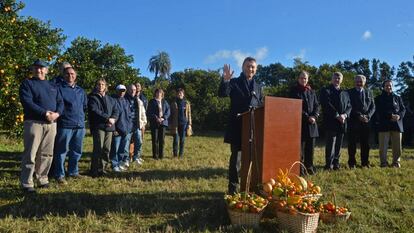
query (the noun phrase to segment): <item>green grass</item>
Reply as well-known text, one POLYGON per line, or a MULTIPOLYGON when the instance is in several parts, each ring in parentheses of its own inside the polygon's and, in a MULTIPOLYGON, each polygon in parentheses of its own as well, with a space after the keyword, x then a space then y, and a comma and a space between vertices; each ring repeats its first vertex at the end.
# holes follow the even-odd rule
MULTIPOLYGON (((95 179, 88 177, 78 180, 68 180, 68 186, 60 186, 53 181, 49 189, 39 191, 37 195, 26 196, 20 191, 18 178, 20 161, 19 157, 22 150, 22 142, 0 138, 0 232, 183 232, 238 232, 242 231, 267 232, 277 232, 277 222, 273 219, 264 219, 260 229, 242 229, 231 227, 223 202, 223 195, 227 187, 227 170, 229 154, 229 147, 219 134, 207 134, 203 136, 195 136, 187 139, 185 159, 179 160, 171 158, 172 137, 166 136, 166 158, 160 162, 151 159, 150 137, 146 134, 144 148, 144 166, 135 166, 123 173, 95 179)), ((318 232, 411 232, 414 225, 414 150, 405 148, 402 158, 402 169, 387 168, 382 169, 377 166, 370 169, 342 170, 338 172, 319 172, 311 178, 314 183, 319 184, 326 193, 335 192, 339 203, 346 204, 352 209, 352 219, 347 223, 332 225, 319 224, 318 232)), ((91 150, 91 138, 87 137, 85 143, 85 155, 81 160, 80 171, 86 173, 89 166, 91 150)), ((315 160, 317 165, 323 165, 323 148, 317 147, 315 160)), ((371 163, 378 165, 378 150, 372 150, 371 155, 371 163)), ((341 160, 344 167, 347 157, 345 149, 341 160)))

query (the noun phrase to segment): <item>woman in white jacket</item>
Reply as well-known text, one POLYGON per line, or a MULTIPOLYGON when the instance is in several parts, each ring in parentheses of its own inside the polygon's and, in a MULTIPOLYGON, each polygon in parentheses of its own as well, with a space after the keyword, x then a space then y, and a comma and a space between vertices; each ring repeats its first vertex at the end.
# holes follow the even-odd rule
MULTIPOLYGON (((145 127, 147 123, 146 111, 143 103, 136 94, 136 87, 133 83, 127 87, 127 93, 126 98, 129 102, 131 111, 131 116, 133 123, 133 129, 131 138, 131 142, 134 145, 130 147, 130 154, 132 158, 132 161, 140 165, 143 163, 142 154, 142 146, 143 138, 142 134, 145 130, 145 127)), ((128 165, 130 164, 125 164, 128 165)))

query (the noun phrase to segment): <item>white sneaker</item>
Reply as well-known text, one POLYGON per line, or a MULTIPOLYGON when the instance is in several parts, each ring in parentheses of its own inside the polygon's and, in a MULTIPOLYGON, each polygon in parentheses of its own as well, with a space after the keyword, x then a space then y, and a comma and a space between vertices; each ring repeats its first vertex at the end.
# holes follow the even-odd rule
POLYGON ((129 165, 130 165, 128 160, 124 162, 123 163, 124 168, 125 167, 129 167, 129 165))
POLYGON ((120 171, 124 171, 128 169, 122 165, 119 165, 119 167, 120 171))
POLYGON ((141 158, 138 158, 138 160, 142 163, 145 161, 141 158))
POLYGON ((142 165, 142 161, 141 163, 140 159, 138 159, 134 161, 139 165, 142 165))
POLYGON ((119 173, 117 172, 121 172, 120 167, 115 167, 112 169, 113 171, 119 173))

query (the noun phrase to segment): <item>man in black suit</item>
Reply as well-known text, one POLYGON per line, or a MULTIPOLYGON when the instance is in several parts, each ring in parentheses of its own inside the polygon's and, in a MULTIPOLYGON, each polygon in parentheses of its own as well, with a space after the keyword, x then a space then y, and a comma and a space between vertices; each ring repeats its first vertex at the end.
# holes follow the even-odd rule
POLYGON ((364 88, 366 81, 366 77, 363 75, 355 75, 355 88, 349 89, 348 91, 351 103, 352 109, 349 121, 348 148, 349 159, 348 162, 349 167, 352 169, 356 167, 356 160, 355 156, 356 152, 356 144, 359 139, 361 150, 361 163, 362 167, 369 167, 369 149, 370 151, 369 140, 370 129, 369 127, 370 121, 375 111, 375 106, 373 97, 372 92, 364 88))
POLYGON ((375 102, 377 107, 376 112, 376 116, 378 123, 379 152, 380 156, 380 167, 388 167, 387 157, 388 145, 390 139, 391 139, 393 159, 392 162, 392 166, 397 168, 401 167, 400 162, 400 158, 402 150, 401 144, 401 140, 403 131, 403 119, 405 115, 406 110, 401 97, 397 95, 393 92, 393 85, 391 80, 385 80, 383 83, 383 89, 382 94, 376 97, 375 102))
POLYGON ((238 153, 241 149, 242 118, 237 115, 241 113, 248 111, 250 107, 256 107, 261 106, 263 97, 261 85, 257 83, 254 79, 257 69, 257 64, 255 59, 251 57, 246 57, 242 66, 243 71, 238 78, 232 78, 234 71, 231 70, 229 65, 224 65, 223 77, 219 89, 219 97, 230 97, 231 102, 228 125, 224 140, 225 143, 231 144, 231 155, 229 165, 229 176, 228 193, 232 194, 236 193, 239 182, 239 176, 237 168, 237 157, 238 153))
MULTIPOLYGON (((302 99, 302 119, 301 142, 301 161, 304 163, 307 173, 311 175, 315 173, 315 169, 313 165, 314 150, 316 138, 319 137, 317 122, 317 118, 319 117, 319 103, 315 92, 308 83, 309 79, 309 74, 305 71, 301 71, 298 77, 297 84, 291 88, 289 95, 290 98, 302 99)), ((307 174, 303 168, 301 170, 301 174, 307 174)))
POLYGON ((335 72, 332 77, 331 84, 320 91, 320 100, 323 111, 323 116, 326 132, 326 138, 325 158, 326 160, 325 169, 329 170, 333 169, 337 171, 340 167, 339 162, 340 155, 340 151, 347 126, 346 119, 350 116, 351 110, 351 105, 348 93, 347 91, 340 89, 340 85, 343 79, 343 75, 339 72, 335 72))

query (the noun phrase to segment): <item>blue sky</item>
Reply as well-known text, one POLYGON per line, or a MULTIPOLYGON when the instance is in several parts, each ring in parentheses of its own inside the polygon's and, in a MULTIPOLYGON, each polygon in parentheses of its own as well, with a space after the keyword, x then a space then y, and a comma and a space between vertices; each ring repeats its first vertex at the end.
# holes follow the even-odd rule
POLYGON ((67 36, 67 45, 79 35, 100 40, 104 43, 119 44, 126 49, 126 53, 134 56, 134 66, 140 69, 143 76, 154 77, 147 71, 148 59, 159 51, 169 52, 172 62, 172 72, 190 68, 216 69, 229 62, 238 73, 240 61, 247 55, 255 56, 262 65, 278 62, 291 67, 294 57, 300 57, 311 64, 333 63, 346 59, 355 61, 361 58, 377 58, 396 66, 403 61, 413 60, 414 52, 414 1, 410 0, 341 0, 286 1, 274 0, 258 0, 254 1, 238 0, 211 0, 207 1, 187 0, 174 1, 164 0, 73 0, 69 1, 57 0, 23 0, 27 7, 21 12, 44 21, 50 20, 53 27, 62 28, 67 36))

